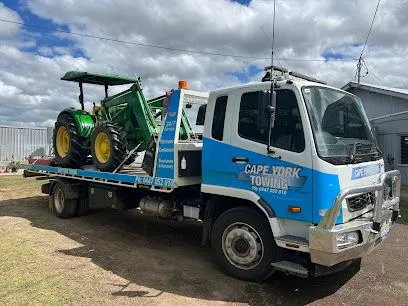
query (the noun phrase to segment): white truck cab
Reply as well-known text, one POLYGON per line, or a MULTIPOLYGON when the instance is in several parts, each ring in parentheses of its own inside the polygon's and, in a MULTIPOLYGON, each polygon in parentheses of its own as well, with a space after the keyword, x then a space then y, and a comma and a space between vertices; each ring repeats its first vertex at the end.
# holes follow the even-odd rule
POLYGON ((361 102, 358 97, 304 76, 293 77, 291 73, 284 72, 273 80, 276 94, 275 120, 270 134, 268 128, 268 114, 263 101, 271 89, 271 81, 218 90, 210 93, 204 127, 201 189, 203 193, 247 201, 254 205, 265 219, 273 236, 262 238, 261 229, 235 214, 218 229, 216 220, 215 231, 223 232, 220 238, 213 245, 223 257, 218 261, 232 273, 239 276, 239 270, 247 271, 254 270, 267 256, 273 268, 302 276, 330 267, 337 268, 365 255, 387 236, 391 224, 398 218, 400 178, 398 171, 384 172, 384 162, 361 102), (273 240, 273 246, 268 246, 264 239, 273 240))

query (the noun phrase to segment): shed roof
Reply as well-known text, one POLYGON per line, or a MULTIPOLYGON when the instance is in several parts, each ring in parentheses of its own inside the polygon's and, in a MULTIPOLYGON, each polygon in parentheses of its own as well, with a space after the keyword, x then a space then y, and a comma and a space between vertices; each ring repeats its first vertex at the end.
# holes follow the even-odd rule
POLYGON ((364 83, 349 82, 349 83, 342 87, 341 89, 347 91, 348 91, 353 88, 357 88, 381 94, 393 96, 404 99, 408 99, 408 89, 404 89, 389 87, 383 86, 364 83))

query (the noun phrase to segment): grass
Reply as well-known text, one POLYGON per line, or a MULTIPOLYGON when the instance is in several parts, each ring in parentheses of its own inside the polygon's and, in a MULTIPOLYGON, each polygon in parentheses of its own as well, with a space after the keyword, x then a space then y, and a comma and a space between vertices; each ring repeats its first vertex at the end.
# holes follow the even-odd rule
POLYGON ((21 175, 0 175, 0 202, 4 200, 15 199, 21 198, 41 195, 41 185, 47 182, 47 180, 37 180, 34 178, 25 178, 21 175))
POLYGON ((20 187, 29 188, 33 188, 40 187, 43 183, 44 185, 44 181, 39 181, 34 178, 25 178, 24 179, 22 175, 1 175, 0 178, 0 188, 20 187))
POLYGON ((25 238, 18 234, 0 229, 0 245, 7 246, 2 248, 0 255, 0 305, 12 305, 16 304, 23 305, 63 305, 72 303, 70 296, 65 292, 62 280, 54 275, 45 267, 48 267, 42 263, 47 260, 35 249, 31 246, 25 238))
POLYGON ((400 213, 401 217, 400 219, 401 221, 406 222, 408 223, 408 207, 406 206, 401 206, 400 209, 400 213))

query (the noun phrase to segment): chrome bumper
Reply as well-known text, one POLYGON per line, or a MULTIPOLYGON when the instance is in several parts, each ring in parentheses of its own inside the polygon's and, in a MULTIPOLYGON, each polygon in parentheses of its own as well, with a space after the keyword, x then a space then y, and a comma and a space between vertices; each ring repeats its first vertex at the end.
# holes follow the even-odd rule
POLYGON ((379 178, 378 183, 373 185, 349 188, 344 190, 339 193, 334 202, 331 209, 327 212, 319 224, 309 228, 309 245, 311 258, 311 262, 326 266, 331 266, 341 262, 362 257, 369 253, 381 242, 386 238, 386 233, 382 232, 385 226, 391 226, 393 216, 398 213, 399 209, 400 193, 400 174, 398 170, 394 170, 382 174, 379 178), (334 225, 341 208, 343 200, 350 195, 367 192, 376 192, 376 200, 374 210, 358 218, 343 224, 334 225), (337 248, 337 235, 344 233, 351 232, 357 230, 360 234, 360 239, 358 244, 349 248, 341 249, 337 248), (387 182, 391 182, 391 187, 393 191, 393 196, 384 200, 384 190, 387 186, 387 182))

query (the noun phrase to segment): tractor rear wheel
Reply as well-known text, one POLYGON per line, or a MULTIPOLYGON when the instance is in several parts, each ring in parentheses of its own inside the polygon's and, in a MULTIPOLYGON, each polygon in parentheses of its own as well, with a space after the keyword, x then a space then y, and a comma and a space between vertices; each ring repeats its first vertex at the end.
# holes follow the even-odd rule
POLYGON ((95 128, 91 137, 91 150, 93 162, 98 169, 102 171, 110 172, 116 169, 126 157, 127 151, 127 143, 125 131, 120 127, 109 122, 100 122, 95 128))
POLYGON ((74 119, 71 115, 67 114, 63 114, 58 117, 55 127, 53 137, 53 144, 54 152, 57 164, 64 167, 70 167, 75 168, 81 166, 87 156, 86 151, 84 148, 84 139, 80 136, 78 128, 76 123, 74 119))

